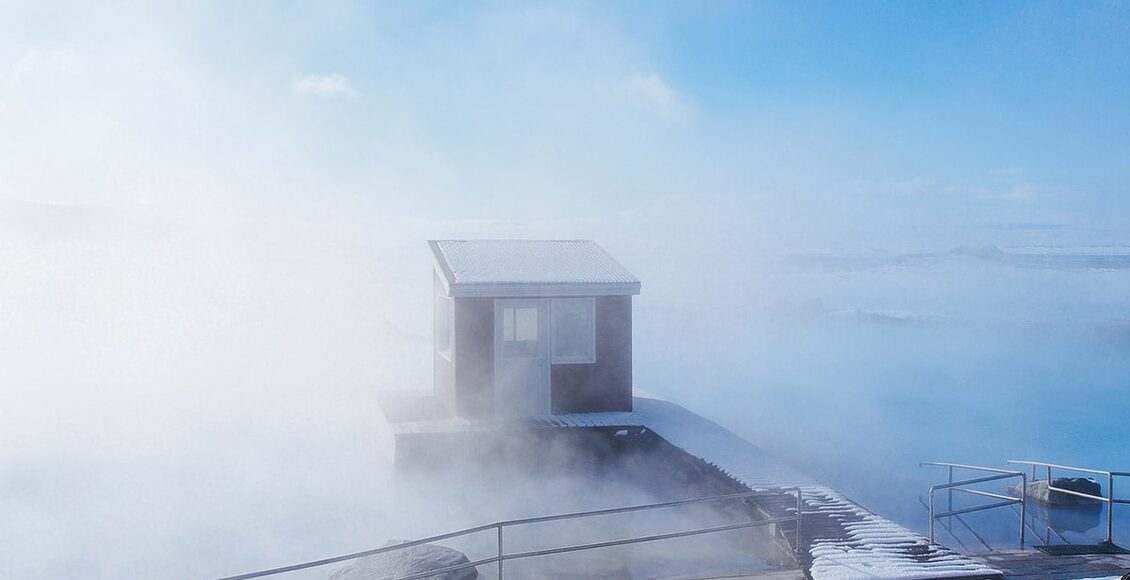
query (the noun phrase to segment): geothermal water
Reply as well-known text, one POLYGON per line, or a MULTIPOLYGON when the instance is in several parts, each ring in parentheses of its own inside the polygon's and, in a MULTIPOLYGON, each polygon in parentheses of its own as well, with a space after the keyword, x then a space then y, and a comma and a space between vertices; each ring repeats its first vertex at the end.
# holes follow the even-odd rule
MULTIPOLYGON (((1011 249, 1054 259, 1051 267, 1019 267, 981 258, 944 253, 926 258, 833 256, 791 263, 785 279, 803 289, 792 299, 780 301, 766 317, 723 321, 703 333, 682 337, 690 345, 711 344, 711 352, 695 347, 692 356, 677 358, 643 355, 651 364, 641 367, 636 381, 715 419, 880 514, 924 533, 929 520, 923 502, 931 485, 946 481, 944 468, 918 466, 919 461, 945 461, 1007 468, 1009 458, 1124 471, 1130 464, 1124 425, 1130 407, 1130 272, 1122 268, 1059 267, 1055 255, 1088 253, 1085 247, 1011 249)), ((1004 547, 1017 542, 1018 515, 1010 507, 964 517, 991 546, 1004 547)), ((1054 541, 1093 542, 1105 537, 1105 509, 1086 516, 1052 514, 1064 536, 1050 535, 1054 541)), ((1116 506, 1114 541, 1130 542, 1130 510, 1116 506)), ((1029 519, 1044 537, 1048 516, 1035 509, 1029 519)), ((963 530, 961 539, 973 549, 983 549, 981 542, 963 530)), ((1106 256, 1125 256, 1125 247, 1101 249, 1106 256)), ((963 547, 942 531, 937 539, 954 547, 963 547)), ((1002 481, 980 488, 1002 494, 1002 481)), ((954 507, 974 505, 960 495, 954 507)), ((956 479, 978 476, 958 471, 956 479)), ((1081 475, 1057 470, 1053 476, 1081 475)))

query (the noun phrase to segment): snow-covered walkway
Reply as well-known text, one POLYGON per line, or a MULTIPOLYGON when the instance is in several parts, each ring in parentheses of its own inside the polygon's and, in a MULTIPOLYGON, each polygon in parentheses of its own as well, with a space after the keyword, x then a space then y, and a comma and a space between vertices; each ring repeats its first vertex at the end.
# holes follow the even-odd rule
POLYGON ((709 463, 751 489, 799 486, 803 491, 805 510, 802 542, 810 557, 810 572, 814 580, 891 578, 908 579, 944 578, 1000 578, 1000 572, 929 541, 917 533, 872 513, 830 488, 815 482, 723 427, 676 404, 652 398, 637 396, 634 400, 634 414, 641 423, 672 444, 709 463))
MULTIPOLYGON (((937 544, 932 544, 923 536, 870 512, 834 490, 815 481, 716 423, 674 403, 636 394, 633 412, 597 412, 519 418, 511 417, 451 418, 392 423, 396 437, 411 437, 439 433, 460 433, 490 431, 508 431, 518 428, 646 428, 687 453, 704 461, 750 490, 801 487, 805 506, 802 531, 801 561, 807 564, 814 580, 895 578, 903 579, 954 578, 977 579, 1002 577, 999 571, 937 544)), ((779 516, 791 516, 792 512, 781 512, 779 516)))

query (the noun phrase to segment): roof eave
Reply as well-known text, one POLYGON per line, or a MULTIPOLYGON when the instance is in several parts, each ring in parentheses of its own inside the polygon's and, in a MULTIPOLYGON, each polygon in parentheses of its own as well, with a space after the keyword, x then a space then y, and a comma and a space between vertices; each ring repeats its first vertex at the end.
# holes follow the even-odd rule
POLYGON ((544 297, 567 296, 595 296, 638 295, 642 286, 639 282, 626 283, 477 283, 452 284, 447 286, 447 295, 454 297, 544 297))
POLYGON ((437 271, 440 275, 439 278, 444 290, 444 294, 448 296, 452 296, 451 286, 454 282, 454 275, 441 249, 438 244, 439 240, 429 240, 428 243, 432 253, 433 263, 437 271))

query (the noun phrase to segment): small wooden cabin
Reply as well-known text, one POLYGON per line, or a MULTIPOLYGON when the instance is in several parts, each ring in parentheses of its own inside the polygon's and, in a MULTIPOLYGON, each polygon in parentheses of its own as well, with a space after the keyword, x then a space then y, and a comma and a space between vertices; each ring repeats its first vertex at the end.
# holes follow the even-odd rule
POLYGON ((522 416, 601 411, 630 411, 632 407, 632 296, 640 293, 640 281, 595 242, 584 240, 429 240, 434 259, 434 395, 458 416, 522 416))

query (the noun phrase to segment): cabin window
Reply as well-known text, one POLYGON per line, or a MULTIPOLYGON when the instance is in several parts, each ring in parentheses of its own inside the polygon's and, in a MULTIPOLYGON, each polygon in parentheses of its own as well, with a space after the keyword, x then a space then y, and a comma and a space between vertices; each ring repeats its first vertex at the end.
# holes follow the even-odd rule
POLYGON ((452 359, 452 348, 454 341, 453 306, 453 300, 437 293, 434 302, 434 323, 433 328, 435 347, 436 352, 448 360, 452 359))
POLYGON ((552 362, 559 364, 595 363, 595 300, 591 298, 552 299, 552 362))
POLYGON ((537 357, 539 336, 537 307, 504 307, 502 313, 502 341, 502 355, 508 357, 537 357))

